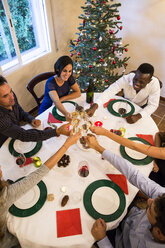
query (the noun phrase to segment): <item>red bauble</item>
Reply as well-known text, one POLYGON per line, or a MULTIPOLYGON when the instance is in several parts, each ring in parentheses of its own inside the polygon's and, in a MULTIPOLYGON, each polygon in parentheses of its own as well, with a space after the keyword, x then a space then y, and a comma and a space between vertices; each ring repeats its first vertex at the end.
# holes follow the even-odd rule
POLYGON ((113 34, 114 30, 109 30, 109 34, 113 34))
POLYGON ((112 50, 114 54, 115 48, 115 46, 114 45, 112 50))
POLYGON ((118 15, 117 20, 120 20, 122 18, 119 16, 118 15))
POLYGON ((106 78, 105 82, 107 83, 108 81, 106 78))
POLYGON ((77 55, 81 55, 80 51, 79 53, 78 51, 77 55))
MULTIPOLYGON (((85 19, 83 19, 83 28, 85 25, 85 19)), ((86 14, 87 16, 87 13, 86 14)))
POLYGON ((116 64, 116 61, 111 62, 114 64, 116 64))
POLYGON ((101 57, 100 62, 103 62, 103 59, 101 57))
POLYGON ((95 47, 93 47, 93 50, 96 51, 98 49, 95 47))
POLYGON ((79 38, 75 41, 79 42, 81 40, 79 38))
POLYGON ((92 68, 94 66, 90 65, 89 64, 89 68, 92 68))
POLYGON ((128 48, 125 48, 126 53, 128 50, 128 48))
POLYGON ((71 52, 70 57, 73 57, 73 53, 72 54, 71 52))
POLYGON ((122 30, 123 26, 120 26, 120 30, 122 30))

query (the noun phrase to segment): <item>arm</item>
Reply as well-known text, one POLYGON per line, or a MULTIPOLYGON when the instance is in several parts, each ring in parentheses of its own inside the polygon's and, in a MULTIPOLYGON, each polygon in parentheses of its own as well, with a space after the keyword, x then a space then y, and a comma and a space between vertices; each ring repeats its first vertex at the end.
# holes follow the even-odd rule
POLYGON ((124 159, 117 155, 112 153, 111 151, 106 150, 101 146, 100 146, 95 137, 87 136, 86 137, 86 141, 90 147, 95 149, 97 151, 102 154, 103 158, 110 162, 110 163, 114 165, 115 168, 125 175, 129 182, 135 186, 150 198, 155 198, 164 193, 165 193, 165 188, 162 187, 158 184, 148 178, 138 171, 134 165, 133 165, 125 159, 124 159))
POLYGON ((60 98, 60 100, 61 102, 67 100, 69 100, 77 98, 81 96, 81 92, 79 87, 77 83, 75 83, 75 84, 71 86, 71 88, 73 91, 73 92, 67 95, 60 98))
POLYGON ((91 230, 91 232, 93 236, 97 242, 97 244, 99 247, 100 248, 113 248, 113 247, 110 242, 106 235, 106 224, 104 220, 100 218, 95 221, 91 230))
POLYGON ((53 168, 61 158, 69 147, 77 142, 81 135, 81 133, 80 132, 75 135, 71 135, 65 142, 63 146, 52 156, 46 161, 44 165, 43 165, 38 169, 34 172, 33 172, 23 179, 11 185, 9 185, 7 190, 5 193, 4 197, 6 201, 7 203, 8 201, 8 207, 10 207, 13 203, 15 201, 19 198, 35 185, 42 179, 42 177, 46 175, 49 171, 49 170, 53 168))
POLYGON ((148 102, 146 107, 139 112, 140 113, 142 117, 147 114, 150 115, 154 112, 155 112, 159 105, 160 95, 160 85, 158 79, 154 78, 153 77, 153 82, 151 86, 151 92, 149 92, 148 102))
POLYGON ((71 119, 70 113, 66 111, 66 110, 60 100, 58 95, 56 91, 52 90, 54 91, 50 91, 49 94, 50 97, 59 111, 65 115, 67 121, 70 121, 71 119))
POLYGON ((67 129, 68 124, 63 125, 59 128, 55 129, 43 130, 30 129, 26 130, 17 125, 12 123, 12 120, 4 116, 4 118, 0 120, 0 132, 4 135, 11 138, 18 139, 22 141, 39 141, 48 139, 55 136, 59 136, 61 134, 68 135, 69 131, 67 129))
POLYGON ((122 90, 124 88, 124 84, 128 81, 128 76, 126 75, 123 77, 122 77, 112 84, 111 83, 110 87, 100 94, 100 96, 96 99, 96 103, 100 106, 101 106, 106 102, 112 97, 122 90))
POLYGON ((123 137, 117 135, 101 127, 93 127, 89 129, 94 133, 98 135, 102 135, 107 137, 111 139, 120 144, 129 148, 137 151, 152 157, 161 159, 165 159, 165 148, 163 147, 158 147, 142 144, 134 142, 133 141, 123 137))

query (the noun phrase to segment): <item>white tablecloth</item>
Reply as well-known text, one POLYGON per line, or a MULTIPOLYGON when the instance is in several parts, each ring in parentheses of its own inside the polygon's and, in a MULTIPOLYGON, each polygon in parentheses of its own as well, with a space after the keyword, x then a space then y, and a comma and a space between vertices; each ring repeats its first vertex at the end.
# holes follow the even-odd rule
MULTIPOLYGON (((99 179, 108 179, 106 175, 107 173, 118 174, 120 173, 111 165, 106 161, 101 159, 101 155, 91 149, 88 151, 84 151, 76 144, 69 148, 66 153, 71 157, 71 162, 67 168, 60 168, 56 166, 42 179, 46 185, 49 194, 54 194, 56 200, 52 201, 46 201, 43 207, 38 212, 31 216, 24 218, 16 217, 10 214, 8 216, 8 227, 11 232, 17 236, 22 248, 47 248, 51 247, 62 248, 68 247, 79 248, 91 247, 94 240, 91 234, 91 228, 94 222, 94 220, 86 211, 83 204, 83 195, 84 191, 89 184, 99 179), (60 238, 57 238, 56 225, 56 210, 74 209, 79 207, 80 211, 82 230, 82 235, 77 235, 60 238), (83 160, 87 160, 89 167, 89 176, 85 178, 81 178, 78 174, 78 163, 83 160), (61 199, 66 194, 70 197, 68 204, 64 207, 61 207, 61 199), (61 189, 62 185, 66 187, 66 193, 62 193, 61 189), (76 200, 77 195, 80 199, 76 200)), ((128 124, 125 119, 117 117, 109 113, 106 108, 100 107, 96 112, 96 116, 92 117, 93 122, 99 120, 103 122, 103 126, 109 130, 112 129, 117 129, 121 126, 126 128, 125 137, 135 137, 137 133, 140 134, 150 134, 154 135, 158 130, 156 125, 150 116, 139 120, 136 124, 128 124)), ((33 164, 20 168, 16 165, 14 157, 8 152, 8 146, 10 139, 8 139, 0 150, 0 163, 2 167, 4 178, 7 179, 15 180, 30 173, 36 169, 33 164)), ((45 161, 59 149, 64 142, 66 137, 62 135, 59 137, 55 137, 48 140, 44 141, 41 150, 34 156, 39 156, 43 162, 45 161)), ((107 223, 109 229, 115 228, 126 214, 127 208, 132 201, 138 190, 128 182, 128 195, 126 195, 126 208, 123 214, 115 221, 107 223)), ((120 155, 119 148, 119 144, 105 137, 97 137, 101 145, 115 153, 120 155)), ((53 107, 52 107, 37 117, 42 120, 41 130, 48 126, 47 121, 48 115, 51 111, 53 107)), ((144 174, 148 176, 152 168, 153 164, 151 163, 144 166, 137 166, 138 169, 144 174)), ((85 96, 84 94, 79 98, 75 101, 86 109, 90 106, 85 101, 85 96)), ((134 105, 135 107, 135 114, 139 107, 134 105)), ((25 128, 30 128, 30 125, 26 125, 25 128)))

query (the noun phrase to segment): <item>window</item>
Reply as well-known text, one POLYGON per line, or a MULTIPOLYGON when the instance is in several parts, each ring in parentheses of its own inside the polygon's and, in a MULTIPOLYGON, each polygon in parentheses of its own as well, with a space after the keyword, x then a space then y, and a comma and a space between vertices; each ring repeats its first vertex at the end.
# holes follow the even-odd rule
POLYGON ((0 65, 2 72, 14 66, 18 65, 22 65, 44 54, 50 50, 50 44, 48 31, 46 14, 45 7, 45 0, 0 0, 0 65))

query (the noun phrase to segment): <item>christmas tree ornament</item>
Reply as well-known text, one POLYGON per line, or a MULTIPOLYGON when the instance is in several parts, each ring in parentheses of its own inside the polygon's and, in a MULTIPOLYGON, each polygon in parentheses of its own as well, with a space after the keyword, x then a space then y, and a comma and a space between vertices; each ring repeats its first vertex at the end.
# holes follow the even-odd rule
POLYGON ((116 61, 111 62, 114 64, 116 64, 116 61))
POLYGON ((120 20, 122 18, 119 16, 118 15, 117 20, 120 20))
POLYGON ((128 50, 128 48, 125 48, 126 53, 128 50))
POLYGON ((107 83, 108 81, 106 78, 105 82, 107 83))
POLYGON ((103 59, 101 57, 100 62, 103 62, 103 59))
POLYGON ((83 19, 83 28, 85 25, 85 19, 83 19))
POLYGON ((96 51, 98 49, 95 47, 93 47, 93 50, 96 51))
POLYGON ((100 43, 102 41, 102 37, 100 35, 99 39, 100 43))
POLYGON ((75 41, 79 42, 81 40, 79 38, 75 41))
POLYGON ((124 29, 123 28, 123 26, 120 26, 120 30, 124 29))
POLYGON ((114 32, 115 31, 110 29, 109 32, 109 34, 113 34, 114 32))
POLYGON ((90 65, 89 64, 89 68, 92 68, 94 66, 90 65))
POLYGON ((79 52, 76 54, 80 56, 82 54, 79 52))
POLYGON ((73 53, 72 54, 71 52, 70 57, 73 57, 73 53))

